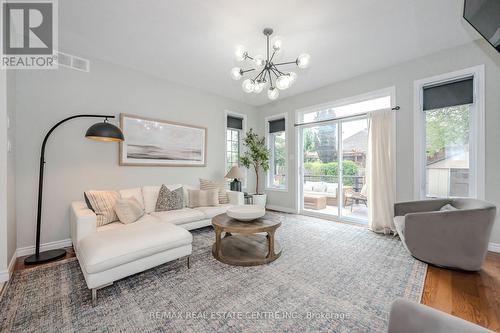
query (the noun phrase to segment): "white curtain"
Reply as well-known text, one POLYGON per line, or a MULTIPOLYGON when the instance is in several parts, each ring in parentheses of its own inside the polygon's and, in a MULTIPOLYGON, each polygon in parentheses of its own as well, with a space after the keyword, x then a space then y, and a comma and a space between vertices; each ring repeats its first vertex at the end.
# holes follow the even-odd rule
POLYGON ((370 228, 375 232, 388 234, 395 231, 393 220, 394 200, 395 200, 394 185, 395 172, 394 167, 394 158, 392 148, 394 144, 394 129, 393 112, 389 109, 368 113, 368 124, 369 128, 367 162, 366 171, 368 205, 370 228))

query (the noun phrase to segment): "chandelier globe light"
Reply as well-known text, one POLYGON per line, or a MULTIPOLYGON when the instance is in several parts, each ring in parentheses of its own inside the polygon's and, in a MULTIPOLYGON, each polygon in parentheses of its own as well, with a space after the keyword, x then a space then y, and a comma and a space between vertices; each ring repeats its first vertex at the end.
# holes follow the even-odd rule
POLYGON ((235 49, 235 59, 240 62, 246 61, 251 62, 253 68, 245 69, 238 67, 232 68, 230 72, 232 79, 239 80, 243 78, 245 74, 252 72, 258 72, 255 76, 242 80, 242 88, 245 93, 260 93, 267 87, 267 95, 270 100, 276 100, 279 96, 279 90, 285 90, 289 88, 296 82, 297 76, 295 72, 285 70, 283 66, 295 64, 299 69, 305 69, 309 67, 310 63, 310 55, 305 53, 299 55, 295 61, 282 62, 276 63, 275 59, 282 50, 283 46, 281 38, 275 37, 270 41, 270 37, 273 33, 273 29, 269 28, 264 28, 263 33, 266 37, 266 57, 259 55, 251 56, 248 52, 246 48, 240 45, 235 49))

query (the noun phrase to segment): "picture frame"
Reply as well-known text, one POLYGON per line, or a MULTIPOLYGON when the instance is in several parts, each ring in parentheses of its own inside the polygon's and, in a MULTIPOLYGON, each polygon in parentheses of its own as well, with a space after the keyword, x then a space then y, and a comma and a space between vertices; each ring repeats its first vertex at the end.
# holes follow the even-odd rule
POLYGON ((119 148, 119 166, 163 166, 202 167, 206 166, 207 127, 198 126, 164 120, 155 119, 141 116, 121 113, 120 116, 120 125, 126 141, 120 143, 119 148))

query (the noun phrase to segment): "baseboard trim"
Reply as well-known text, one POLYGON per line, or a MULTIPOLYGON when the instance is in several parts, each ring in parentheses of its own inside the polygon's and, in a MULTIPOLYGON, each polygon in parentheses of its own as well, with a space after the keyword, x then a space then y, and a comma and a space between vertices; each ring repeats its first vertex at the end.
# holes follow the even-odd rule
MULTIPOLYGON (((40 251, 44 251, 62 248, 71 246, 73 244, 72 243, 71 239, 66 239, 62 240, 56 241, 41 244, 40 249, 40 251)), ((17 249, 17 257, 19 257, 34 254, 35 252, 35 246, 33 245, 17 249)))
POLYGON ((489 251, 497 253, 500 253, 500 243, 498 243, 490 242, 488 248, 489 251))
POLYGON ((296 210, 288 207, 286 207, 275 205, 268 205, 270 204, 266 205, 266 208, 272 210, 281 212, 290 213, 296 214, 297 212, 296 210))
POLYGON ((7 269, 8 270, 0 271, 0 283, 2 282, 6 282, 11 279, 9 278, 12 276, 17 258, 17 250, 12 256, 7 269))

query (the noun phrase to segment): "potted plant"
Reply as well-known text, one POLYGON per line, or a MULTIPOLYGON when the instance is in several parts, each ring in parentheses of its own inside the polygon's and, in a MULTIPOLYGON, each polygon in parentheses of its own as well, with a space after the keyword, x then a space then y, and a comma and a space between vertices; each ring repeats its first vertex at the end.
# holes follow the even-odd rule
POLYGON ((259 191, 259 176, 261 169, 265 171, 269 170, 269 166, 270 152, 267 148, 264 137, 260 137, 251 128, 246 134, 243 144, 246 148, 245 153, 240 158, 242 165, 248 169, 253 168, 256 174, 256 183, 255 194, 253 194, 253 204, 265 207, 267 197, 265 193, 259 191))

